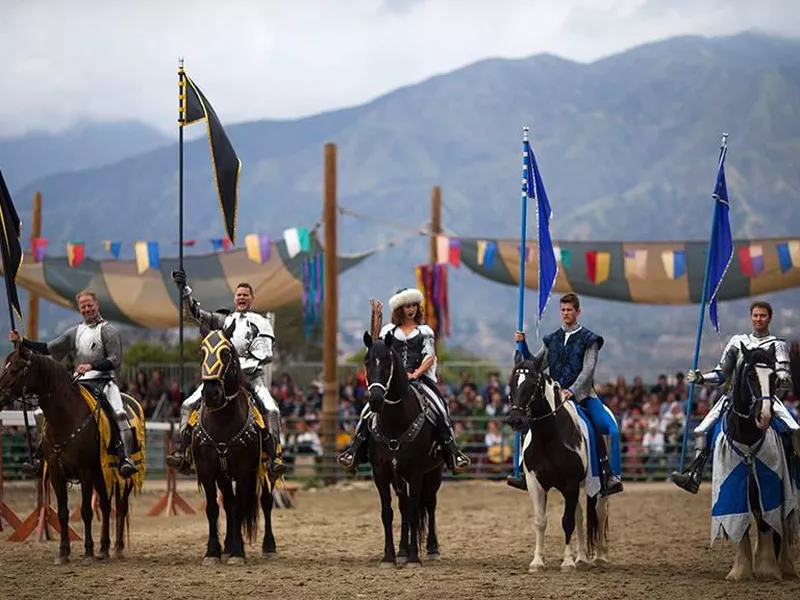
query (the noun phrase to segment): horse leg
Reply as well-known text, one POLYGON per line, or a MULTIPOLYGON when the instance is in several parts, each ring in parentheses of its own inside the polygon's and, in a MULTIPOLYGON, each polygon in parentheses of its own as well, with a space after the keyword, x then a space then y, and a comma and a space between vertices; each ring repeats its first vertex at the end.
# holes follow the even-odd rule
POLYGON ((428 559, 435 560, 440 557, 437 534, 436 533, 436 522, 435 515, 437 503, 437 494, 439 486, 438 478, 441 473, 437 470, 436 474, 430 473, 427 477, 425 483, 426 488, 424 496, 425 500, 425 506, 421 508, 427 511, 428 523, 428 532, 426 546, 426 550, 428 559))
POLYGON ((547 492, 543 489, 535 475, 525 469, 525 473, 529 495, 532 501, 534 517, 535 542, 534 557, 529 566, 529 572, 533 573, 538 571, 544 567, 543 550, 545 533, 547 522, 546 512, 547 498, 547 492))
POLYGON ((790 533, 788 530, 788 523, 784 522, 783 531, 784 529, 784 534, 780 540, 780 547, 778 561, 779 567, 784 578, 790 578, 799 577, 793 562, 792 551, 789 542, 790 533))
POLYGON ((603 567, 609 563, 608 554, 608 536, 609 518, 608 497, 599 496, 597 499, 596 509, 597 517, 597 527, 596 554, 593 560, 594 566, 603 567))
POLYGON ((573 557, 572 546, 572 536, 575 530, 576 524, 576 510, 579 504, 580 487, 577 485, 566 489, 563 494, 565 502, 564 512, 562 518, 562 527, 565 537, 565 542, 563 560, 561 566, 561 571, 570 571, 575 569, 576 567, 573 557))
MULTIPOLYGON (((575 568, 581 570, 591 567, 588 555, 586 537, 586 532, 584 529, 584 521, 583 508, 580 499, 580 492, 579 495, 579 500, 576 505, 575 510, 575 520, 577 539, 577 555, 575 561, 575 568)), ((588 505, 588 499, 584 493, 583 495, 586 499, 587 505, 587 520, 588 518, 588 513, 590 509, 588 505)))
POLYGON ((407 517, 410 529, 409 550, 407 561, 407 566, 412 567, 417 567, 421 565, 419 554, 420 540, 425 534, 425 527, 427 519, 425 508, 423 505, 422 482, 422 475, 414 476, 414 481, 409 483, 410 493, 407 505, 407 517))
POLYGON ((753 559, 751 549, 749 533, 750 528, 748 528, 738 545, 733 567, 726 577, 726 580, 736 581, 749 580, 753 579, 753 559))
POLYGON ((91 479, 85 478, 81 480, 81 516, 84 526, 84 545, 85 549, 84 562, 93 562, 94 558, 94 544, 92 536, 92 523, 94 512, 92 505, 94 487, 91 479))
POLYGON ((782 575, 781 570, 778 564, 777 557, 773 542, 773 531, 769 525, 759 518, 757 521, 757 535, 755 544, 754 559, 754 574, 757 579, 762 580, 782 580, 782 575))
POLYGON ((401 521, 399 546, 396 560, 398 565, 403 565, 407 563, 409 548, 409 539, 410 533, 409 522, 407 516, 407 509, 409 498, 402 490, 398 495, 398 501, 401 521))
POLYGON ((380 497, 381 507, 381 518, 384 529, 385 544, 383 557, 380 564, 382 566, 394 566, 395 562, 395 553, 392 528, 393 522, 393 514, 390 482, 384 474, 375 473, 374 480, 376 486, 380 497))
POLYGON ((205 567, 220 564, 221 548, 218 537, 218 527, 219 507, 217 501, 217 489, 216 484, 213 479, 202 483, 206 498, 206 514, 209 531, 207 545, 207 550, 202 563, 205 567))
POLYGON ((111 503, 102 474, 99 474, 95 479, 94 489, 97 493, 101 516, 101 531, 100 550, 97 558, 104 560, 109 559, 110 537, 110 519, 111 503))
MULTIPOLYGON (((226 516, 226 529, 221 558, 222 562, 229 560, 233 543, 234 527, 234 508, 235 496, 232 481, 224 479, 217 482, 222 496, 223 509, 226 516)), ((218 506, 218 500, 216 497, 215 502, 218 506)))
POLYGON ((57 509, 60 532, 60 538, 59 555, 55 560, 55 564, 60 565, 69 563, 70 547, 70 543, 68 530, 69 526, 68 494, 65 480, 61 474, 51 470, 50 477, 50 481, 57 499, 57 509))
POLYGON ((243 530, 246 530, 250 543, 254 535, 258 506, 258 501, 256 495, 257 491, 256 487, 257 481, 256 471, 257 465, 254 465, 252 471, 245 473, 243 477, 238 478, 236 484, 236 497, 234 503, 234 511, 235 519, 233 535, 233 543, 230 556, 227 565, 245 564, 246 556, 243 530))
POLYGON ((262 557, 272 557, 276 556, 276 543, 273 531, 271 518, 274 505, 273 488, 270 484, 269 480, 264 480, 260 500, 265 522, 265 531, 262 546, 262 557))
POLYGON ((116 538, 114 552, 114 558, 121 560, 125 559, 124 551, 125 547, 124 539, 125 533, 125 526, 128 520, 129 510, 129 500, 133 487, 132 482, 126 481, 124 489, 120 492, 119 486, 115 486, 116 522, 116 538))

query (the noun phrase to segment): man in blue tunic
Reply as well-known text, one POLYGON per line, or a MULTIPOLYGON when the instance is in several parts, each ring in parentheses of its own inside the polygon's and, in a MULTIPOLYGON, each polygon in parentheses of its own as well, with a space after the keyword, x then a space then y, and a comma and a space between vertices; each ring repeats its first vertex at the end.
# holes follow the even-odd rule
MULTIPOLYGON (((601 495, 606 496, 624 491, 620 477, 619 430, 613 414, 594 393, 593 382, 599 352, 605 339, 579 324, 580 302, 575 293, 566 293, 560 300, 561 328, 543 338, 543 345, 536 355, 532 356, 525 340, 525 332, 517 331, 515 340, 522 343, 522 357, 527 360, 533 359, 541 371, 549 370, 549 374, 561 387, 564 400, 573 400, 585 410, 597 434, 597 449, 600 466, 601 495), (611 436, 613 467, 610 462, 604 439, 602 434, 611 436)), ((527 490, 526 477, 521 473, 519 477, 509 476, 506 482, 512 487, 523 490, 527 490)))

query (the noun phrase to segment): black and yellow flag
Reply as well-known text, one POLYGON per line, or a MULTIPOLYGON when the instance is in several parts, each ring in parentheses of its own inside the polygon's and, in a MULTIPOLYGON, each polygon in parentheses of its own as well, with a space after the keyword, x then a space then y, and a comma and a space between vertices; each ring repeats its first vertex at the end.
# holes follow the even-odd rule
POLYGON ((22 261, 23 255, 20 241, 21 223, 8 190, 1 171, 0 172, 0 234, 2 238, 0 242, 3 266, 3 273, 5 280, 8 300, 10 307, 14 309, 18 317, 22 319, 20 304, 17 291, 16 280, 22 261))
POLYGON ((237 206, 237 192, 241 163, 216 113, 199 88, 187 75, 183 73, 183 97, 185 101, 182 125, 187 125, 199 120, 206 120, 215 180, 227 235, 231 242, 235 243, 237 206))

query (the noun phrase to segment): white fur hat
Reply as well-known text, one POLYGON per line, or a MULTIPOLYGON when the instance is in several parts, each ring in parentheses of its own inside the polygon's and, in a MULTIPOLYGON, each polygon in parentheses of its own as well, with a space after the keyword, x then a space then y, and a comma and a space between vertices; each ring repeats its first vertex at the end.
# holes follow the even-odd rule
POLYGON ((392 311, 399 307, 410 304, 422 304, 424 300, 423 294, 417 288, 406 288, 397 291, 397 293, 390 298, 389 304, 392 311))

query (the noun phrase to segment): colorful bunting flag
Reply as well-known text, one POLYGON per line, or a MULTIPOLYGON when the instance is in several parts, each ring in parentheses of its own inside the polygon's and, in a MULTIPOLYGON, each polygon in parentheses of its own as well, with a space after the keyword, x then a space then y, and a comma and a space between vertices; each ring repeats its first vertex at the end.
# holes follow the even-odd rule
POLYGON ((557 261, 565 268, 569 268, 571 265, 571 250, 559 247, 555 247, 554 251, 557 261))
POLYGON ((269 259, 271 246, 269 236, 266 234, 259 234, 253 233, 247 235, 245 238, 245 244, 248 258, 259 264, 265 264, 269 259))
POLYGON ((290 228, 283 231, 283 236, 286 246, 287 253, 289 258, 293 258, 302 252, 310 253, 311 249, 311 239, 309 229, 304 227, 298 228, 290 228))
POLYGON ((76 267, 84 261, 85 257, 85 244, 81 241, 71 241, 66 244, 68 263, 70 267, 76 267))
POLYGON ((156 269, 160 268, 160 263, 158 242, 152 241, 137 241, 135 244, 135 256, 139 275, 151 268, 156 269))
POLYGON ((747 246, 738 249, 740 265, 742 272, 749 277, 756 277, 762 273, 764 269, 764 259, 762 246, 747 246))
POLYGON ((33 237, 31 240, 31 249, 35 264, 43 261, 45 257, 48 240, 42 237, 33 237))
POLYGON ((800 267, 800 242, 796 241, 789 241, 791 242, 778 243, 776 246, 776 250, 780 267, 782 273, 785 273, 793 267, 800 267))
POLYGON ((105 250, 111 254, 114 259, 119 259, 121 254, 121 242, 117 241, 105 240, 105 250))
POLYGON ((599 284, 604 282, 608 279, 610 272, 610 253, 601 251, 588 251, 585 253, 587 278, 594 284, 599 284))
POLYGON ((631 276, 636 278, 643 279, 646 277, 647 250, 641 249, 635 250, 624 250, 624 262, 625 276, 627 277, 631 276))
POLYGON ((686 271, 685 251, 681 250, 664 250, 661 255, 662 261, 667 277, 672 280, 678 279, 684 275, 686 271))

